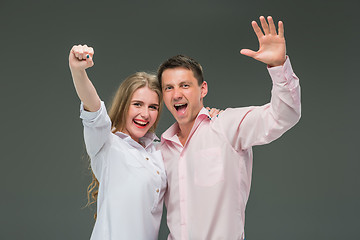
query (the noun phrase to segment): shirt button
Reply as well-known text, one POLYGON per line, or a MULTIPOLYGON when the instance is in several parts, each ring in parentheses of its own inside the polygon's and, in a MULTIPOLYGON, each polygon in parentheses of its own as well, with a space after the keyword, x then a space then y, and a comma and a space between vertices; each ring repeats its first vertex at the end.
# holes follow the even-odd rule
POLYGON ((158 176, 160 174, 158 170, 157 172, 158 176))
POLYGON ((156 192, 159 193, 159 189, 156 189, 156 192))
POLYGON ((146 156, 146 160, 149 160, 148 156, 147 158, 146 156))

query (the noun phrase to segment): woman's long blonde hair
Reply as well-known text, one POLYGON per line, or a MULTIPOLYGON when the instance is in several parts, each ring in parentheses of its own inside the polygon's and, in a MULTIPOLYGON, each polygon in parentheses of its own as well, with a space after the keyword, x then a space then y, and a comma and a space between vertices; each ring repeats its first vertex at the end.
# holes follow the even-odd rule
MULTIPOLYGON (((158 81, 156 75, 151 74, 144 72, 137 72, 124 80, 120 85, 118 89, 113 98, 110 109, 108 112, 112 124, 111 128, 113 133, 124 130, 126 122, 126 116, 127 116, 133 93, 138 89, 145 87, 147 87, 152 90, 158 95, 159 99, 159 112, 157 118, 155 122, 149 131, 154 132, 158 123, 162 107, 162 92, 158 81)), ((90 167, 92 175, 92 181, 89 185, 87 189, 87 195, 88 201, 85 207, 89 206, 97 201, 99 183, 90 167)), ((94 217, 96 220, 96 212, 94 217)))

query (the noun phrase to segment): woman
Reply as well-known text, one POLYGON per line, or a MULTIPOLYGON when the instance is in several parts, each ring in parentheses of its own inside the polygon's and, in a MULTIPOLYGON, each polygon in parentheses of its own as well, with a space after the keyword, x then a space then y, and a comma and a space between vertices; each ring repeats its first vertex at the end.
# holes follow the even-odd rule
POLYGON ((78 45, 71 49, 69 57, 69 64, 76 90, 81 102, 81 116, 83 120, 86 148, 91 160, 91 167, 95 183, 98 179, 99 184, 97 198, 97 219, 91 236, 91 240, 122 239, 132 239, 143 240, 157 239, 163 207, 163 198, 166 185, 166 177, 162 160, 161 153, 155 149, 153 142, 156 137, 153 132, 159 119, 159 114, 161 107, 161 91, 156 76, 141 72, 128 77, 120 86, 114 98, 108 115, 104 104, 100 99, 85 70, 94 65, 92 58, 94 53, 93 49, 85 45, 78 45))

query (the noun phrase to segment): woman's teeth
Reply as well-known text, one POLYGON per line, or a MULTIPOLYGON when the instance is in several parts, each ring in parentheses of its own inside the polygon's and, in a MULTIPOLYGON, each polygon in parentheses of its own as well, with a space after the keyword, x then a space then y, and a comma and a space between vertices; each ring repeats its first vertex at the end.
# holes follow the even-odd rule
POLYGON ((148 123, 149 122, 137 121, 139 120, 134 120, 134 124, 135 123, 142 126, 146 126, 148 123))

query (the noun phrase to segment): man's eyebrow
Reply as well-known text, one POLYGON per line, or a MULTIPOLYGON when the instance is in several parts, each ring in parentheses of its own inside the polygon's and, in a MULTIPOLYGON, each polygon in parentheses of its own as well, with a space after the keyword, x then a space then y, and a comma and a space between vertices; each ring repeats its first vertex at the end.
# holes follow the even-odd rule
POLYGON ((163 88, 164 87, 172 86, 174 84, 163 84, 163 88))
POLYGON ((190 86, 191 82, 192 81, 186 80, 183 81, 178 84, 180 85, 185 84, 189 84, 190 86))
POLYGON ((191 82, 190 80, 184 80, 180 82, 176 84, 174 84, 170 83, 172 84, 166 84, 165 86, 181 85, 185 84, 189 84, 190 86, 191 82))

